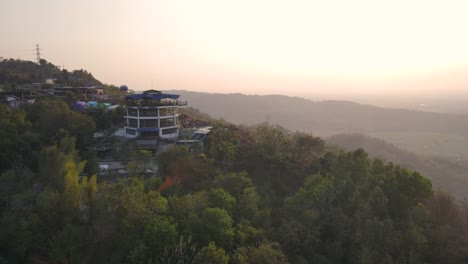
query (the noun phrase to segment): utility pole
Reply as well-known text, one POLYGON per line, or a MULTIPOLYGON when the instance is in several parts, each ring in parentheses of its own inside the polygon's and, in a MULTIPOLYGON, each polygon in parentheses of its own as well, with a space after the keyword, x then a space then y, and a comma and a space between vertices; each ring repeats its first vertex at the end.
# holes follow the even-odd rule
POLYGON ((36 51, 37 63, 40 64, 40 59, 41 61, 40 55, 40 51, 39 44, 36 44, 36 51))

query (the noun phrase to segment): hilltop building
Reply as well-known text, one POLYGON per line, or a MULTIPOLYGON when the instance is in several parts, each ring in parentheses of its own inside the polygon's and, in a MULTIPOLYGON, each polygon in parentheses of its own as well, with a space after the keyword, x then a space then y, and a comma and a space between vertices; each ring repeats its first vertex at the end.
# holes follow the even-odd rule
POLYGON ((69 92, 73 93, 81 99, 83 100, 98 99, 106 99, 104 93, 103 89, 97 86, 92 86, 90 87, 54 87, 53 90, 54 95, 60 96, 64 96, 69 92))
POLYGON ((31 104, 35 102, 35 99, 22 99, 15 96, 5 96, 5 98, 4 99, 0 99, 0 103, 4 103, 10 108, 16 108, 20 106, 20 105, 24 103, 28 103, 31 104))
POLYGON ((187 102, 183 102, 179 100, 180 95, 172 94, 166 94, 156 90, 149 90, 139 94, 131 94, 126 96, 126 108, 127 112, 125 117, 126 121, 126 125, 124 128, 124 136, 130 138, 137 138, 137 145, 141 147, 154 145, 162 139, 176 139, 179 135, 179 128, 178 111, 179 107, 187 105, 187 102))
POLYGON ((197 151, 204 152, 204 146, 209 136, 210 131, 212 127, 208 126, 207 127, 195 130, 190 138, 191 139, 185 139, 177 140, 176 145, 182 145, 188 147, 188 149, 190 153, 194 153, 194 151, 197 151))

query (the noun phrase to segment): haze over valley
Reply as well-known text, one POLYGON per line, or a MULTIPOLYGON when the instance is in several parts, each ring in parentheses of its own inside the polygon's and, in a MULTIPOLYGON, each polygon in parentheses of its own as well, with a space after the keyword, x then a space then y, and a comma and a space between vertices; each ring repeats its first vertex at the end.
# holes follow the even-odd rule
POLYGON ((325 137, 343 133, 361 133, 380 138, 388 141, 403 149, 426 155, 447 156, 454 158, 463 159, 468 156, 468 115, 435 113, 410 110, 384 108, 343 101, 313 101, 301 98, 276 95, 259 96, 238 94, 216 94, 193 92, 180 90, 176 92, 181 94, 190 101, 192 106, 217 118, 222 118, 234 123, 251 125, 267 121, 281 125, 289 129, 308 132, 325 137))

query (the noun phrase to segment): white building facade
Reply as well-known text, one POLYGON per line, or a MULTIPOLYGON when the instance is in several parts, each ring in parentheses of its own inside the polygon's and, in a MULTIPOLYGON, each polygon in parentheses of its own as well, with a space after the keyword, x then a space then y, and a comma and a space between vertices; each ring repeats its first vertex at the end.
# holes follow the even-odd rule
POLYGON ((182 106, 186 106, 187 103, 178 100, 181 95, 171 94, 165 94, 159 91, 153 90, 143 92, 142 94, 134 94, 126 96, 126 109, 127 113, 124 117, 126 121, 126 125, 123 132, 125 137, 153 140, 166 139, 176 139, 179 135, 179 129, 180 129, 178 117, 179 116, 178 109, 182 106))

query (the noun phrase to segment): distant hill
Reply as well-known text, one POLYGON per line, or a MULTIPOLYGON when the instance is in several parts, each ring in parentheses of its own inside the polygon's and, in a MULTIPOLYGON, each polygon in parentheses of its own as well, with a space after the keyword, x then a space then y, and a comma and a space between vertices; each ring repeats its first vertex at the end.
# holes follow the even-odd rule
POLYGON ((436 113, 399 109, 383 108, 343 101, 312 101, 297 97, 292 97, 277 95, 267 95, 263 96, 253 95, 204 93, 181 90, 171 91, 180 94, 193 107, 210 114, 217 118, 222 118, 237 124, 254 124, 266 121, 279 124, 292 130, 311 132, 320 136, 329 136, 344 133, 361 133, 384 139, 402 148, 418 153, 459 157, 468 156, 468 115, 460 115, 436 113))
POLYGON ((419 172, 431 179, 435 189, 442 188, 454 194, 460 198, 468 197, 468 160, 464 160, 452 161, 446 158, 440 157, 426 157, 402 150, 393 145, 382 140, 358 134, 342 134, 327 138, 328 142, 342 147, 348 150, 354 150, 362 147, 372 158, 380 158, 387 162, 392 162, 419 172))
POLYGON ((92 86, 99 85, 102 83, 94 78, 93 75, 85 70, 79 70, 69 71, 65 69, 61 69, 43 59, 40 62, 40 64, 30 61, 17 60, 13 59, 0 60, 0 85, 4 85, 8 89, 13 89, 19 86, 35 83, 44 83, 46 79, 53 79, 56 85, 63 86, 92 86))

